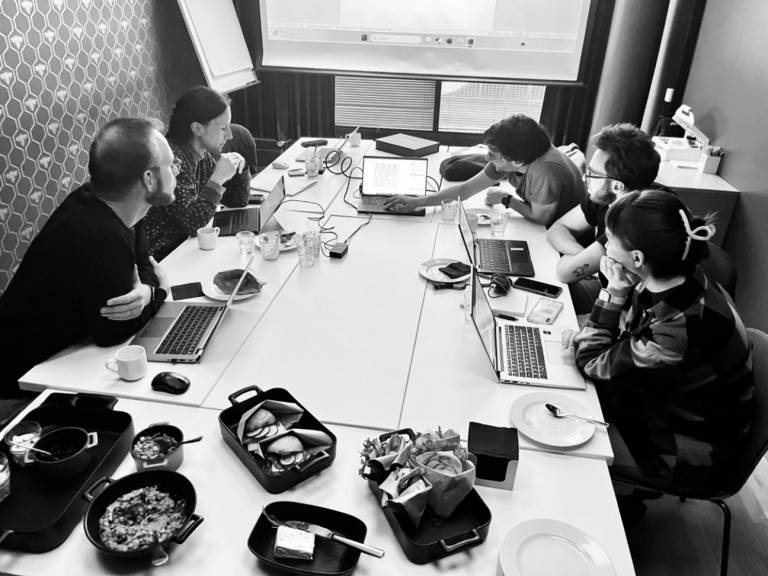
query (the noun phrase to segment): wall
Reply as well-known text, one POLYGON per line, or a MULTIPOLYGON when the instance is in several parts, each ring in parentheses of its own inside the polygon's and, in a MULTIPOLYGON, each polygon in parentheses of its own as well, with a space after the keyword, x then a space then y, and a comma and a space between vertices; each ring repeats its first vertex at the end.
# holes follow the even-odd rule
POLYGON ((697 125, 716 144, 727 150, 718 174, 742 192, 723 246, 737 262, 739 273, 736 302, 748 325, 768 331, 768 308, 765 296, 765 284, 768 279, 768 260, 765 256, 768 240, 768 116, 768 38, 764 26, 768 21, 768 3, 763 0, 735 0, 727 2, 709 0, 706 6, 683 101, 693 108, 697 125))
POLYGON ((55 208, 71 190, 87 179, 87 160, 90 143, 99 126, 117 116, 152 116, 165 120, 172 104, 183 90, 202 81, 202 75, 176 3, 165 0, 0 0, 0 293, 5 289, 29 244, 55 208))

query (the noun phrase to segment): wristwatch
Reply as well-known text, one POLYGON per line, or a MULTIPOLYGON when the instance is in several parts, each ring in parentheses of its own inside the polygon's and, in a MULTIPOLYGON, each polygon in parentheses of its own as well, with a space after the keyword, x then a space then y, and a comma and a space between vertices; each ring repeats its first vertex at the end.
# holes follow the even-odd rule
POLYGON ((509 203, 512 196, 511 194, 507 194, 503 199, 502 197, 501 203, 505 208, 509 208, 509 203))
POLYGON ((619 296, 613 295, 607 290, 603 288, 600 291, 598 295, 598 299, 603 302, 608 303, 613 303, 619 305, 623 305, 626 301, 626 296, 619 296))

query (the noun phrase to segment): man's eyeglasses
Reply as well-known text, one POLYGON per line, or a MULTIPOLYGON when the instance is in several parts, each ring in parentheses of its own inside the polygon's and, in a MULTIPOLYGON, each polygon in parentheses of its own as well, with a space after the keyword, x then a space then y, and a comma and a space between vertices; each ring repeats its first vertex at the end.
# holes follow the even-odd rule
POLYGON ((503 160, 503 157, 500 151, 494 151, 489 149, 486 154, 486 157, 487 161, 503 160))
MULTIPOLYGON (((175 157, 170 167, 170 169, 173 175, 174 176, 178 176, 181 171, 182 165, 180 160, 175 157)), ((151 170, 155 169, 159 170, 162 166, 154 165, 147 168, 151 170)))
POLYGON ((614 180, 616 179, 609 176, 597 175, 587 171, 582 175, 582 179, 586 184, 590 180, 614 180))

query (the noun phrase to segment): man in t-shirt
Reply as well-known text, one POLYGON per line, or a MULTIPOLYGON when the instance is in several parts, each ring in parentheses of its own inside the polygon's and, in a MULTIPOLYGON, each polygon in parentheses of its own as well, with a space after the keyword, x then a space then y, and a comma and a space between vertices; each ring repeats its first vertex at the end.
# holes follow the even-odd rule
POLYGON ((174 199, 176 165, 172 152, 165 138, 151 120, 123 118, 109 122, 98 134, 90 147, 89 164, 90 182, 69 194, 48 220, 27 251, 9 286, 0 298, 0 351, 0 399, 18 395, 17 381, 29 369, 69 346, 90 338, 99 346, 116 345, 136 332, 156 313, 166 296, 168 284, 160 267, 151 259, 139 223, 151 206, 170 204, 174 199))
POLYGON ((465 182, 449 187, 435 194, 416 198, 401 195, 391 199, 384 205, 394 212, 412 210, 422 206, 438 205, 444 200, 466 199, 483 190, 495 185, 501 180, 507 179, 515 189, 517 197, 498 189, 490 189, 486 195, 486 204, 491 205, 502 203, 505 207, 513 209, 527 219, 548 226, 581 202, 586 195, 580 172, 569 158, 552 146, 550 139, 541 126, 532 118, 519 114, 505 119, 491 126, 484 134, 484 142, 488 147, 488 162, 483 170, 465 182))
POLYGON ((594 138, 595 150, 591 157, 584 175, 588 196, 581 203, 554 222, 547 232, 548 241, 562 254, 557 266, 558 279, 569 284, 576 314, 590 313, 601 286, 600 281, 594 274, 599 271, 600 260, 605 253, 605 215, 611 203, 623 194, 652 187, 659 168, 660 158, 650 137, 644 132, 631 124, 623 123, 604 127, 594 138), (595 239, 585 247, 577 238, 593 233, 595 239))

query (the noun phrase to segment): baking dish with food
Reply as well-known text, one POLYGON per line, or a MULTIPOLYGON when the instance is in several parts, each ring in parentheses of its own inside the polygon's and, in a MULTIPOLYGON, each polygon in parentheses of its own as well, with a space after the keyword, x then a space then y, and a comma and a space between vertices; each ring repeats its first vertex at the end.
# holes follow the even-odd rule
POLYGON ((135 462, 138 471, 153 469, 162 469, 174 471, 179 468, 183 460, 183 432, 177 427, 164 422, 153 424, 136 434, 131 444, 131 455, 135 462))
POLYGON ((92 544, 103 553, 120 558, 130 558, 144 556, 151 557, 153 565, 159 566, 169 561, 165 547, 172 543, 183 544, 204 519, 195 513, 196 495, 193 485, 186 477, 176 472, 165 470, 150 470, 131 474, 116 480, 102 476, 83 493, 83 498, 90 503, 83 522, 86 535, 92 544), (135 527, 143 522, 142 513, 152 517, 147 527, 135 530, 136 536, 127 543, 111 543, 102 524, 105 513, 117 504, 123 505, 123 514, 114 514, 114 518, 123 517, 131 518, 129 522, 114 531, 125 537, 126 527, 135 527), (171 514, 179 516, 176 525, 170 526, 169 519, 165 519, 165 528, 156 504, 146 502, 142 495, 151 490, 170 497, 177 509, 167 512, 170 519, 171 514), (97 496, 93 494, 103 483, 107 485, 97 496))
POLYGON ((285 389, 275 388, 263 391, 258 386, 249 386, 236 391, 228 397, 232 405, 221 412, 219 416, 220 430, 225 441, 265 489, 271 493, 280 493, 296 485, 331 465, 336 455, 336 436, 314 416, 285 389), (308 459, 293 465, 281 474, 271 474, 263 458, 249 451, 240 441, 236 431, 241 418, 245 413, 266 400, 295 403, 303 412, 300 419, 294 424, 293 428, 314 430, 326 433, 331 440, 331 445, 308 459), (249 392, 256 394, 240 401, 240 397, 249 392))
MULTIPOLYGON (((112 409, 117 401, 115 397, 102 395, 53 393, 41 405, 24 415, 24 419, 40 422, 43 434, 60 427, 79 427, 98 434, 98 444, 89 450, 90 457, 85 469, 71 478, 55 479, 37 469, 37 465, 21 466, 11 461, 12 491, 0 507, 0 547, 26 552, 44 552, 54 549, 64 541, 82 518, 87 506, 80 494, 96 478, 113 473, 128 453, 134 429, 130 414, 112 409)), ((6 444, 2 443, 0 450, 8 451, 6 444)))
POLYGON ((33 446, 34 450, 28 450, 25 456, 25 464, 34 463, 38 471, 54 478, 67 479, 78 475, 87 468, 91 458, 91 449, 98 444, 98 432, 89 432, 82 428, 73 426, 55 428, 43 434, 33 446))

